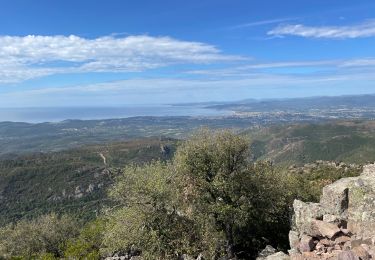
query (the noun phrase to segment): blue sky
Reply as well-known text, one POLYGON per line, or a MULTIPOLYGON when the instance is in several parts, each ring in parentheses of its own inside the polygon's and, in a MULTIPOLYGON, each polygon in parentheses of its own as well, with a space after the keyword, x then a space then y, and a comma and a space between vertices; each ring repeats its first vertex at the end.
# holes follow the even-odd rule
POLYGON ((49 106, 117 106, 133 104, 153 104, 237 100, 251 98, 272 98, 375 93, 375 2, 371 0, 356 1, 328 0, 303 1, 299 0, 265 0, 261 1, 235 0, 146 1, 104 0, 2 0, 0 11, 0 107, 49 106))

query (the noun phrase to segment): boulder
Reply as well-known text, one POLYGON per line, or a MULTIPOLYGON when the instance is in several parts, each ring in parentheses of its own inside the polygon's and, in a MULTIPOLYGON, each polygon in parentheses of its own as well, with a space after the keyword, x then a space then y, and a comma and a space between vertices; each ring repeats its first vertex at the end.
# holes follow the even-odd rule
POLYGON ((364 167, 363 172, 361 176, 341 179, 325 187, 319 203, 307 203, 297 200, 294 201, 294 215, 293 219, 292 230, 289 234, 289 239, 291 250, 288 251, 292 259, 300 260, 301 259, 308 260, 319 259, 360 260, 375 259, 375 164, 364 167))
POLYGON ((346 227, 347 225, 347 219, 342 219, 342 217, 340 216, 329 214, 325 214, 323 217, 323 221, 326 222, 338 225, 341 229, 341 227, 346 227))
POLYGON ((339 252, 337 260, 360 260, 359 257, 354 254, 353 251, 344 251, 340 253, 339 252))
POLYGON ((319 255, 318 255, 314 252, 305 252, 301 254, 303 255, 302 256, 304 260, 318 260, 320 259, 319 255))
POLYGON ((295 231, 299 232, 301 234, 309 234, 311 226, 311 222, 315 219, 322 219, 324 214, 324 211, 320 204, 316 203, 306 203, 299 200, 295 200, 293 204, 294 212, 294 224, 293 222, 294 227, 293 227, 295 231))
POLYGON ((258 255, 257 260, 260 260, 267 259, 265 258, 276 253, 278 251, 270 245, 267 245, 258 255))
POLYGON ((352 250, 356 256, 357 256, 362 260, 368 260, 370 259, 370 255, 367 250, 363 247, 361 246, 357 246, 359 247, 354 247, 352 250))
POLYGON ((309 236, 305 235, 304 234, 301 238, 300 242, 298 247, 300 252, 310 252, 314 249, 315 245, 313 238, 309 236))
POLYGON ((324 209, 327 214, 335 215, 339 216, 343 214, 347 210, 348 206, 348 183, 350 183, 349 177, 345 179, 342 179, 337 181, 330 185, 324 187, 322 195, 320 200, 320 204, 324 209))
POLYGON ((352 239, 348 236, 342 235, 343 236, 339 236, 335 238, 334 242, 335 244, 339 244, 342 245, 351 240, 352 239))
POLYGON ((354 181, 350 189, 349 196, 348 221, 348 229, 353 233, 360 237, 365 239, 375 237, 375 175, 370 175, 368 172, 367 175, 359 177, 356 181, 354 181))
POLYGON ((319 235, 324 237, 331 238, 341 232, 337 225, 318 220, 313 220, 312 223, 312 229, 313 229, 315 234, 318 234, 315 236, 319 236, 319 235))
POLYGON ((303 254, 297 253, 292 253, 294 254, 290 254, 290 260, 304 260, 304 259, 302 255, 303 254))
POLYGON ((290 248, 293 249, 297 249, 299 245, 299 233, 295 231, 290 231, 289 234, 289 240, 290 248))
POLYGON ((290 257, 284 253, 282 252, 278 252, 276 253, 266 257, 266 260, 290 260, 290 257))

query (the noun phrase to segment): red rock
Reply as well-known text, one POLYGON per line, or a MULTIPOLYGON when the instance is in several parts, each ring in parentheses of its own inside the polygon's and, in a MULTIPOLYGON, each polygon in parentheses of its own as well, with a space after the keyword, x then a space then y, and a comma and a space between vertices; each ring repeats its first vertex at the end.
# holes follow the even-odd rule
POLYGON ((346 242, 351 240, 351 238, 347 236, 340 236, 336 238, 335 241, 336 244, 344 244, 346 242))
POLYGON ((334 249, 337 250, 341 250, 342 249, 340 245, 336 244, 335 246, 334 244, 334 249))
POLYGON ((314 252, 305 252, 301 254, 303 255, 302 256, 304 260, 317 260, 321 258, 314 252))
POLYGON ((312 229, 314 230, 318 230, 321 235, 328 238, 332 238, 333 237, 341 231, 338 227, 337 225, 318 220, 314 220, 312 223, 313 228, 312 229))
POLYGON ((310 252, 314 249, 315 245, 313 238, 309 236, 305 235, 304 234, 301 238, 299 245, 299 248, 300 252, 310 252))
POLYGON ((360 257, 361 260, 369 260, 370 258, 370 256, 367 250, 361 246, 359 246, 352 249, 352 251, 359 257, 360 257))
POLYGON ((292 253, 294 254, 290 254, 290 260, 304 260, 302 254, 296 253, 292 253))

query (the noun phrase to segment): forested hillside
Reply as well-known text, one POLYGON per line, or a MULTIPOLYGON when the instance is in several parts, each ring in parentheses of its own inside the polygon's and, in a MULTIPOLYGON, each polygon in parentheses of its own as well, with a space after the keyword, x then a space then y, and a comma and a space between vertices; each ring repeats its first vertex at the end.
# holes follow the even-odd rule
POLYGON ((333 121, 333 122, 314 124, 304 124, 281 126, 275 126, 263 128, 258 131, 249 130, 244 133, 252 140, 252 148, 255 159, 266 160, 270 160, 278 164, 284 165, 309 163, 317 160, 340 161, 351 163, 363 163, 375 161, 375 121, 333 121))
POLYGON ((96 259, 116 255, 129 256, 140 255, 145 259, 176 259, 202 256, 206 259, 230 259, 235 256, 239 259, 253 259, 268 243, 281 250, 288 249, 288 236, 291 206, 295 198, 304 200, 317 201, 323 186, 343 177, 356 176, 361 172, 361 166, 326 162, 322 162, 286 169, 265 161, 254 162, 248 137, 227 132, 212 132, 204 129, 179 145, 175 151, 175 140, 149 139, 103 146, 91 146, 63 152, 25 156, 1 162, 1 196, 0 258, 43 259, 96 259))
POLYGON ((168 139, 151 139, 146 139, 95 146, 90 146, 59 152, 53 152, 19 156, 12 159, 0 160, 0 225, 12 221, 22 218, 31 218, 48 212, 65 213, 70 213, 82 219, 91 219, 100 213, 101 208, 108 203, 107 196, 107 188, 112 184, 115 177, 120 173, 123 166, 131 164, 140 164, 156 160, 165 160, 171 158, 175 149, 175 141, 168 139))

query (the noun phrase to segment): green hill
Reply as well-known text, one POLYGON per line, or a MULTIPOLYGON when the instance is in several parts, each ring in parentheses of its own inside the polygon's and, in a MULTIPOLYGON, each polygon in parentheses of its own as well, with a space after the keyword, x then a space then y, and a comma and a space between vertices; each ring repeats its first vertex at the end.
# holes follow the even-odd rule
POLYGON ((113 180, 123 166, 132 163, 139 164, 159 159, 165 160, 170 158, 175 148, 175 141, 170 139, 161 140, 157 139, 144 139, 104 145, 89 146, 60 152, 42 153, 24 156, 19 156, 12 159, 0 160, 0 225, 21 218, 29 218, 50 212, 67 212, 78 216, 82 219, 91 219, 98 213, 102 206, 107 205, 107 188, 112 184, 113 180))
MULTIPOLYGON (((66 212, 79 216, 79 218, 89 220, 99 213, 103 206, 109 205, 107 198, 107 191, 114 179, 125 165, 133 163, 140 164, 158 159, 167 160, 173 156, 177 141, 173 139, 144 138, 130 141, 120 141, 113 143, 90 145, 63 151, 8 156, 0 160, 0 225, 22 218, 32 218, 50 212, 66 212)), ((320 160, 329 161, 342 161, 348 163, 362 164, 371 161, 375 161, 375 122, 369 121, 351 122, 336 122, 317 124, 282 125, 249 130, 242 133, 248 136, 251 144, 254 160, 271 160, 278 166, 284 168, 294 164, 303 165, 320 160)))
POLYGON ((254 154, 254 158, 258 160, 270 160, 280 165, 301 164, 312 162, 319 160, 334 161, 343 161, 349 163, 363 163, 375 161, 375 121, 350 121, 348 122, 336 122, 316 124, 304 124, 284 126, 276 126, 265 128, 255 131, 246 131, 244 134, 248 135, 252 140, 252 147, 254 154))

